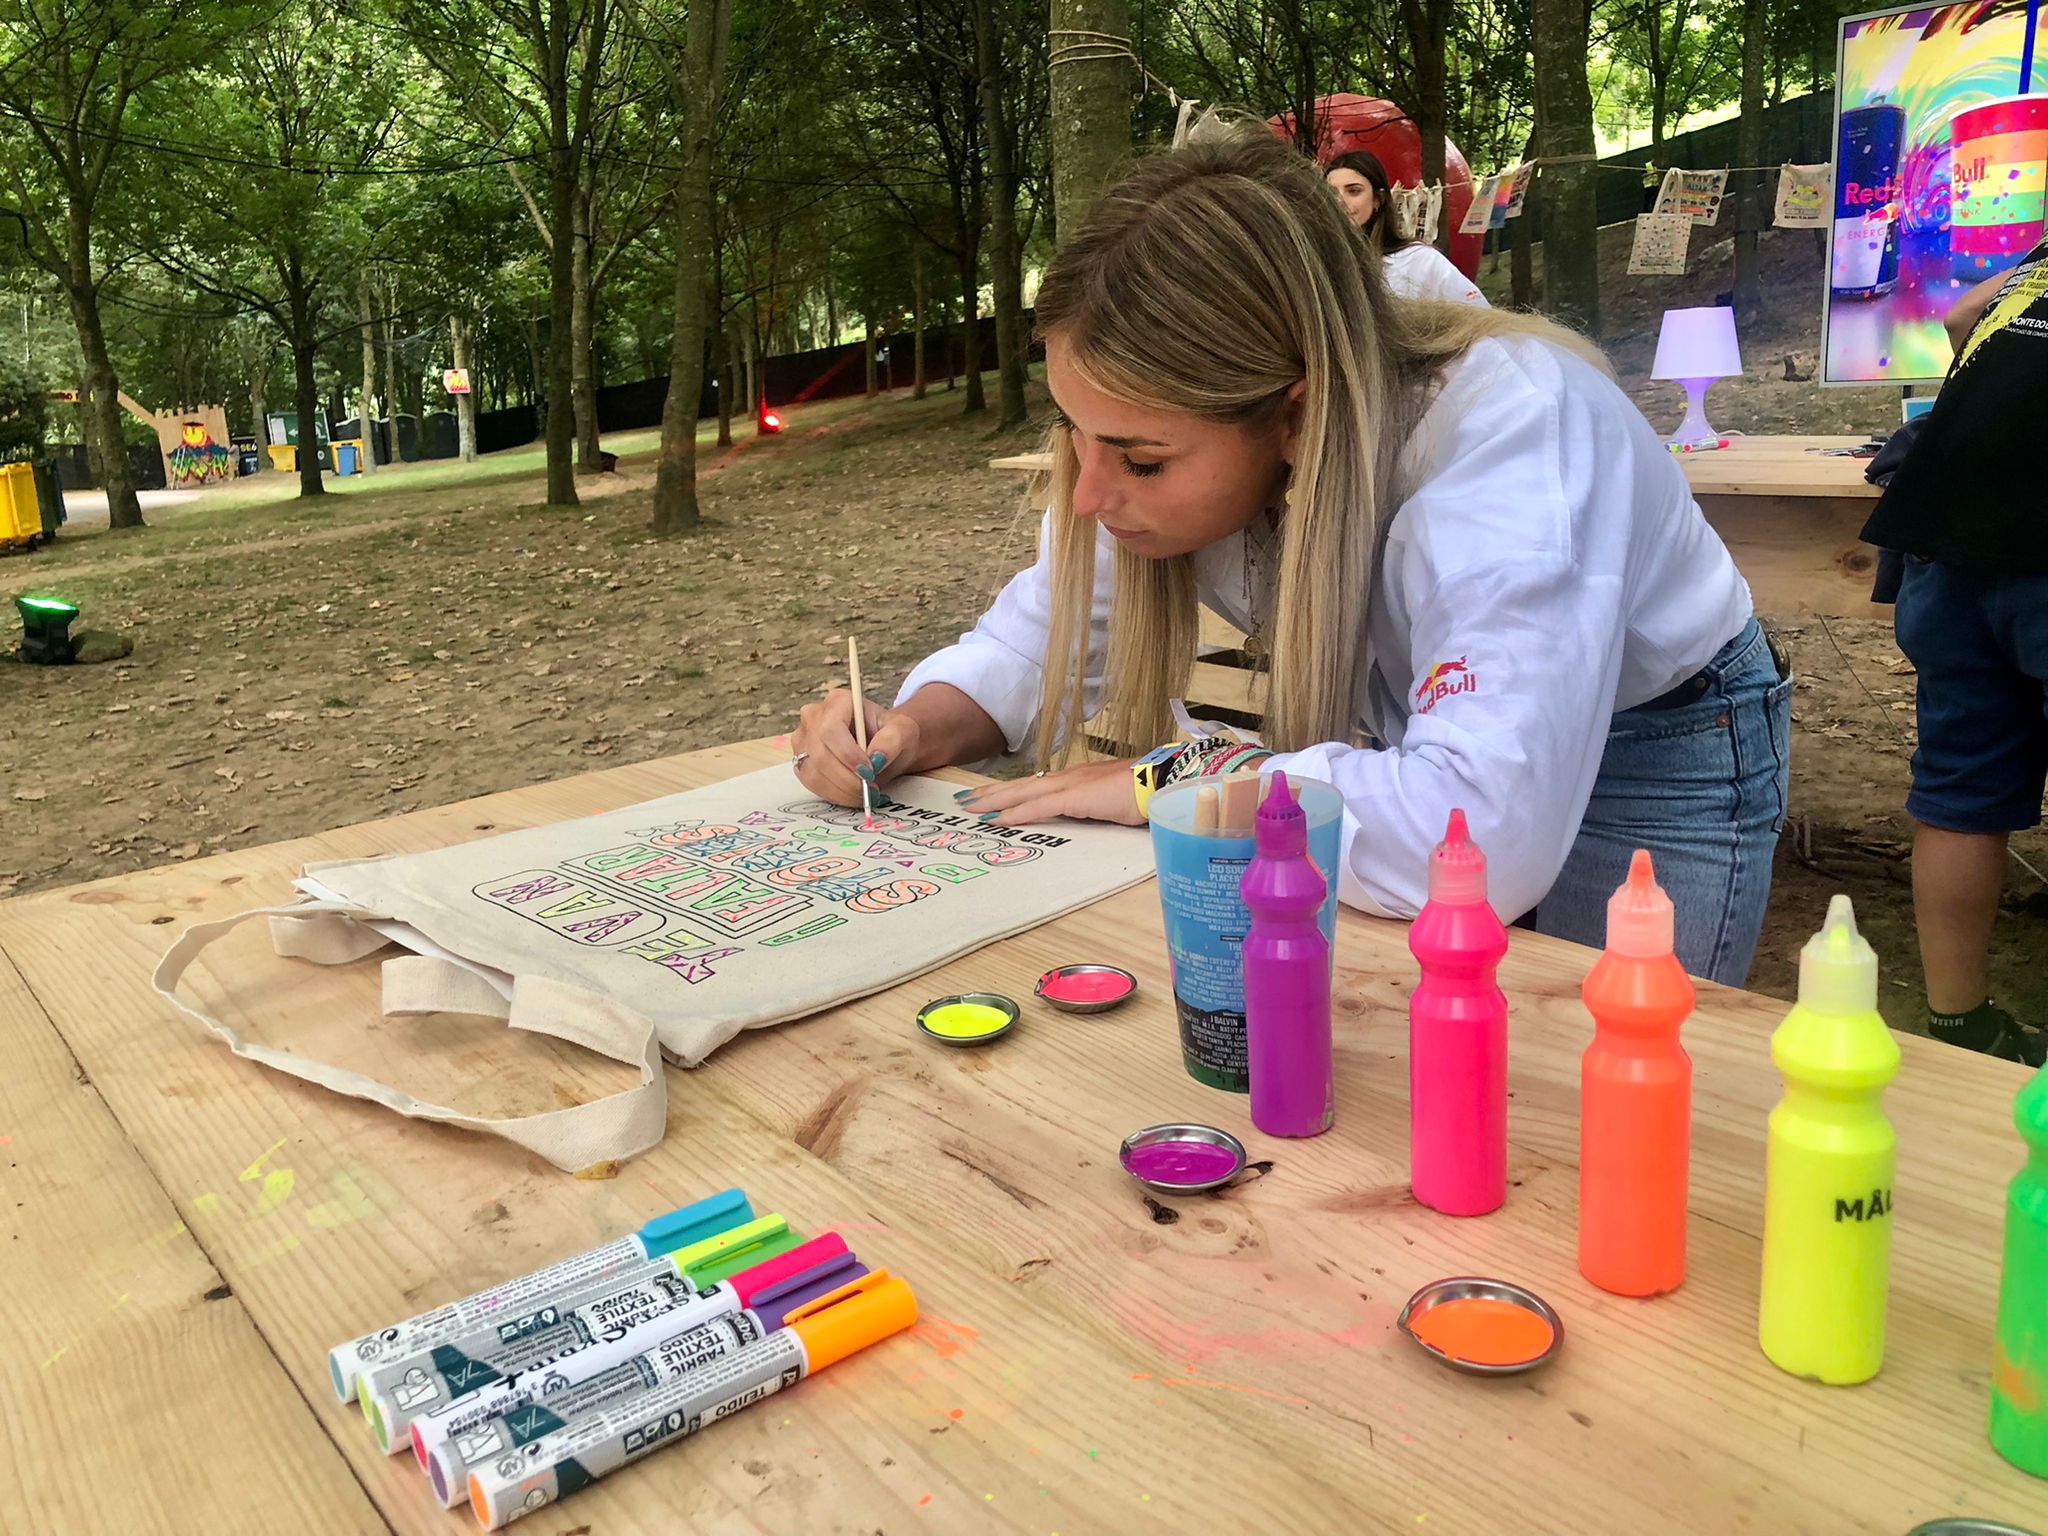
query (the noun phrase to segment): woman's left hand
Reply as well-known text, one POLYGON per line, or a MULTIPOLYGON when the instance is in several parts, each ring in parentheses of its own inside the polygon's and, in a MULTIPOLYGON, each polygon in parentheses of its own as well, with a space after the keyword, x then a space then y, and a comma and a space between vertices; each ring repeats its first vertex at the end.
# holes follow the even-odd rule
POLYGON ((1138 825, 1146 823, 1137 806, 1132 762, 1109 761, 1081 765, 1055 773, 981 786, 957 796, 962 807, 990 825, 1019 826, 1061 817, 1138 825))

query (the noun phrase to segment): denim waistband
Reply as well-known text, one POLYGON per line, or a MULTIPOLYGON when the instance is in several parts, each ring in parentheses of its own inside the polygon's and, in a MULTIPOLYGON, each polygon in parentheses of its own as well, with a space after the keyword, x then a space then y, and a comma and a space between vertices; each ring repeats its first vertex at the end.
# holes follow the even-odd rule
POLYGON ((1704 668, 1662 695, 1632 708, 1636 710, 1655 712, 1683 707, 1704 699, 1718 682, 1757 662, 1759 650, 1770 657, 1772 666, 1782 679, 1784 672, 1769 644, 1768 638, 1759 620, 1753 615, 1741 631, 1717 653, 1704 668))

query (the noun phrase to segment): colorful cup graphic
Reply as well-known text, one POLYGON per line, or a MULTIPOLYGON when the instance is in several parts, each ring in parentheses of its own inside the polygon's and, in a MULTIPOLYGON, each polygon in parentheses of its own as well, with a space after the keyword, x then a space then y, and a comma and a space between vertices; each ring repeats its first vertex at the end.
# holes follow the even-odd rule
POLYGON ((2009 268, 2041 240, 2048 217, 2048 94, 2036 93, 1991 101, 1957 112, 1950 121, 1951 181, 1950 245, 1954 278, 1972 284, 2009 268))
MULTIPOLYGON (((1196 1081, 1232 1092, 1249 1093, 1242 945, 1251 922, 1239 888, 1255 847, 1249 823, 1236 835, 1205 836, 1195 833, 1196 794, 1206 781, 1188 780, 1153 794, 1148 805, 1184 1064, 1196 1081)), ((1333 951, 1344 800, 1333 787, 1289 777, 1306 817, 1309 855, 1330 880, 1330 890, 1318 918, 1333 951)))
POLYGON ((1898 272, 1898 223, 1904 195, 1900 168, 1905 129, 1905 111, 1899 106, 1882 104, 1846 110, 1840 118, 1830 281, 1833 294, 1846 298, 1873 297, 1889 292, 1896 284, 1898 272))

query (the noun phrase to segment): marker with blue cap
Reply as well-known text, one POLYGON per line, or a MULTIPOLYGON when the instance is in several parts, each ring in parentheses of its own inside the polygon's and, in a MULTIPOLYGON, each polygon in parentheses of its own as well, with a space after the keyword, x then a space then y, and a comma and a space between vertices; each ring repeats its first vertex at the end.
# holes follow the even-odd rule
POLYGON ((469 1470, 566 1426, 573 1420, 705 1369, 780 1331, 794 1312, 868 1274, 837 1233, 829 1233, 723 1282, 708 1300, 717 1310, 713 1317, 681 1331, 665 1317, 642 1324, 614 1343, 586 1349, 543 1370, 512 1378, 411 1425, 414 1446, 443 1508, 452 1508, 466 1496, 469 1470))
POLYGON ((636 1232, 531 1273, 334 1347, 330 1352, 330 1373, 339 1401, 346 1403, 356 1396, 360 1376, 473 1330, 502 1314, 645 1267, 651 1259, 697 1243, 751 1219, 754 1213, 744 1193, 730 1188, 652 1220, 636 1232))
POLYGON ((410 1444, 408 1429, 413 1420, 510 1375, 530 1370, 622 1335, 625 1331, 660 1315, 684 1328, 704 1319, 705 1292, 741 1271, 795 1248, 805 1240, 778 1214, 756 1219, 649 1262, 647 1267, 578 1291, 546 1299, 531 1312, 515 1315, 386 1366, 358 1380, 364 1413, 381 1448, 391 1455, 410 1444))

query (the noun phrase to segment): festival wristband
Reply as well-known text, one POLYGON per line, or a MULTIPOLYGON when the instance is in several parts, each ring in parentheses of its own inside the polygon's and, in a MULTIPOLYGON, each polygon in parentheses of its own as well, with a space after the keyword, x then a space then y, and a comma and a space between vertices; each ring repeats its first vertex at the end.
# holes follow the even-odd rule
POLYGON ((1140 816, 1146 816, 1149 800, 1153 792, 1170 782, 1172 770, 1187 749, 1186 743, 1169 743, 1153 749, 1134 761, 1132 769, 1136 806, 1140 816))

